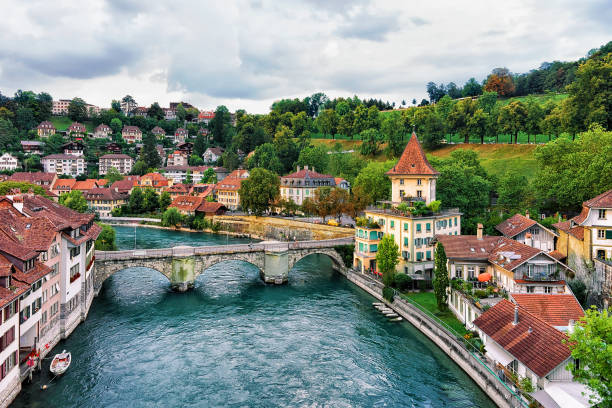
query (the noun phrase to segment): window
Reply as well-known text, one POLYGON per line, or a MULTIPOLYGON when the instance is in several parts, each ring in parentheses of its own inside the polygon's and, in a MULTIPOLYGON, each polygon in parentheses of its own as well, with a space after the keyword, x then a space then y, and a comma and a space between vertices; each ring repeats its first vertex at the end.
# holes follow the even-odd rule
POLYGON ((552 290, 553 288, 549 286, 545 286, 547 287, 544 287, 544 292, 547 294, 551 294, 552 292, 552 290))
POLYGON ((605 230, 601 229, 599 229, 598 232, 598 238, 600 239, 604 239, 605 237, 605 230))
POLYGON ((606 239, 612 239, 612 229, 609 229, 605 231, 605 235, 606 239))
POLYGON ((416 230, 417 232, 421 232, 421 224, 416 224, 416 230))
POLYGON ((601 219, 605 219, 606 217, 606 209, 599 209, 598 214, 598 218, 601 219))
POLYGON ((40 322, 42 326, 43 325, 46 324, 48 319, 47 315, 47 311, 46 311, 42 313, 40 322))
POLYGON ((408 223, 404 223, 404 231, 408 231, 408 223))
POLYGON ((370 244, 369 252, 377 252, 377 244, 372 244, 371 246, 370 244))
POLYGON ((421 179, 417 179, 417 184, 418 186, 422 185, 422 180, 421 179))
POLYGON ((532 286, 527 286, 526 288, 526 292, 529 293, 534 293, 534 289, 536 289, 532 286))
POLYGON ((400 185, 404 185, 404 179, 400 179, 400 185))
POLYGON ((421 190, 417 190, 417 197, 421 198, 422 196, 422 192, 421 190))
POLYGON ((457 217, 455 217, 454 220, 454 225, 456 228, 457 224, 457 217))
POLYGON ((455 277, 459 278, 463 278, 463 266, 456 266, 455 273, 455 277))
POLYGON ((394 220, 391 220, 390 223, 390 228, 394 228, 394 220))
POLYGON ((431 223, 426 223, 426 231, 429 232, 431 231, 431 223))
POLYGON ((70 270, 70 276, 71 282, 78 278, 80 266, 81 265, 77 263, 77 264, 71 267, 70 270))
POLYGON ((50 309, 50 316, 52 317, 56 314, 58 313, 59 309, 59 302, 57 302, 53 304, 50 309))
POLYGON ((400 197, 404 197, 405 195, 405 194, 404 190, 400 190, 399 194, 400 192, 400 197))
POLYGON ((431 251, 427 251, 426 254, 426 256, 427 260, 431 260, 432 259, 432 255, 431 251))
POLYGON ((475 270, 474 266, 468 266, 468 279, 470 278, 474 278, 475 276, 475 270))
POLYGON ((70 249, 70 257, 71 259, 79 255, 80 253, 80 246, 78 246, 70 249))
POLYGON ((422 252, 418 252, 417 251, 416 256, 417 261, 421 261, 423 258, 423 254, 422 252))

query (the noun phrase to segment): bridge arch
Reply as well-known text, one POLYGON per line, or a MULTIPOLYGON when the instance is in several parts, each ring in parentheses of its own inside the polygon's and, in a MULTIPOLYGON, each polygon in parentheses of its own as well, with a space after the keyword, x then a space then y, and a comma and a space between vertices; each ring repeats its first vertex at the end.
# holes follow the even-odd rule
POLYGON ((101 262, 95 263, 94 286, 96 293, 101 288, 104 281, 116 273, 129 268, 140 267, 153 270, 163 275, 171 283, 171 263, 167 262, 161 262, 157 259, 144 259, 140 260, 118 260, 101 262))
POLYGON ((318 254, 325 255, 330 258, 332 262, 335 269, 341 270, 345 267, 344 262, 341 256, 332 248, 319 248, 315 249, 311 249, 295 250, 290 252, 288 262, 288 271, 291 271, 296 264, 301 260, 310 255, 318 254))
POLYGON ((213 266, 222 263, 232 261, 241 261, 252 265, 256 267, 261 275, 264 273, 265 261, 265 256, 263 252, 259 252, 255 253, 240 253, 198 257, 195 262, 195 270, 194 279, 196 279, 213 266))

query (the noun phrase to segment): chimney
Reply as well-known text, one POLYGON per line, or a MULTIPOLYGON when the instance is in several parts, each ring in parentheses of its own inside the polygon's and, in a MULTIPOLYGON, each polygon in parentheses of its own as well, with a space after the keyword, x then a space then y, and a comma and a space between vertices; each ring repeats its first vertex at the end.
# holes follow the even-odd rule
POLYGON ((477 228, 477 238, 478 240, 482 240, 483 238, 483 225, 482 223, 478 223, 477 228))
POLYGON ((118 188, 116 187, 114 188, 115 192, 118 192, 118 188))
POLYGON ((568 327, 567 332, 568 334, 572 334, 574 331, 574 325, 575 323, 573 319, 570 319, 568 323, 568 327))
POLYGON ((515 307, 514 314, 513 326, 514 325, 518 325, 519 321, 519 309, 517 304, 515 307))
POLYGON ((304 170, 308 170, 308 165, 305 165, 304 168, 304 170))
POLYGON ((297 167, 296 171, 299 172, 300 170, 300 166, 297 166, 297 167))
POLYGON ((525 245, 532 246, 532 234, 530 233, 526 233, 525 238, 525 245))
POLYGON ((530 215, 529 210, 526 210, 525 217, 528 219, 530 219, 530 215))

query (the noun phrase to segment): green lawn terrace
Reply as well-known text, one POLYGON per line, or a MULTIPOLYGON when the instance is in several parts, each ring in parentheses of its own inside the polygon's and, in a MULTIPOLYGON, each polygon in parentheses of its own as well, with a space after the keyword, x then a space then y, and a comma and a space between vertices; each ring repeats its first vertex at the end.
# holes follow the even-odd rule
MULTIPOLYGON (((66 116, 51 116, 50 120, 58 131, 65 132, 68 127, 75 121, 66 116)), ((93 122, 91 121, 85 121, 81 123, 83 123, 86 128, 88 133, 93 133, 94 129, 93 122)))

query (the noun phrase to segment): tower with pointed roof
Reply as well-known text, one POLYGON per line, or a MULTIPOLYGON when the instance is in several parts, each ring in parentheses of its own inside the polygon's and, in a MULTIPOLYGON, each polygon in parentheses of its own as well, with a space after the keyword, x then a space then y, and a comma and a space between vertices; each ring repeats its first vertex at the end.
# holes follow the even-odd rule
POLYGON ((429 163, 414 131, 399 160, 394 167, 386 173, 392 183, 392 202, 397 203, 404 202, 413 203, 417 201, 424 201, 426 205, 436 200, 436 180, 439 174, 429 163))
POLYGON ((377 273, 376 256, 380 239, 385 235, 392 236, 399 248, 400 256, 397 271, 411 276, 413 280, 431 280, 433 276, 434 260, 434 251, 433 238, 436 234, 453 235, 460 235, 461 227, 461 214, 458 209, 442 209, 418 211, 409 211, 397 209, 401 202, 413 207, 419 202, 427 205, 436 200, 436 182, 439 174, 428 161, 414 131, 398 162, 386 173, 392 183, 391 209, 386 201, 383 206, 366 209, 365 216, 368 222, 360 221, 355 230, 354 267, 364 273, 377 273))

